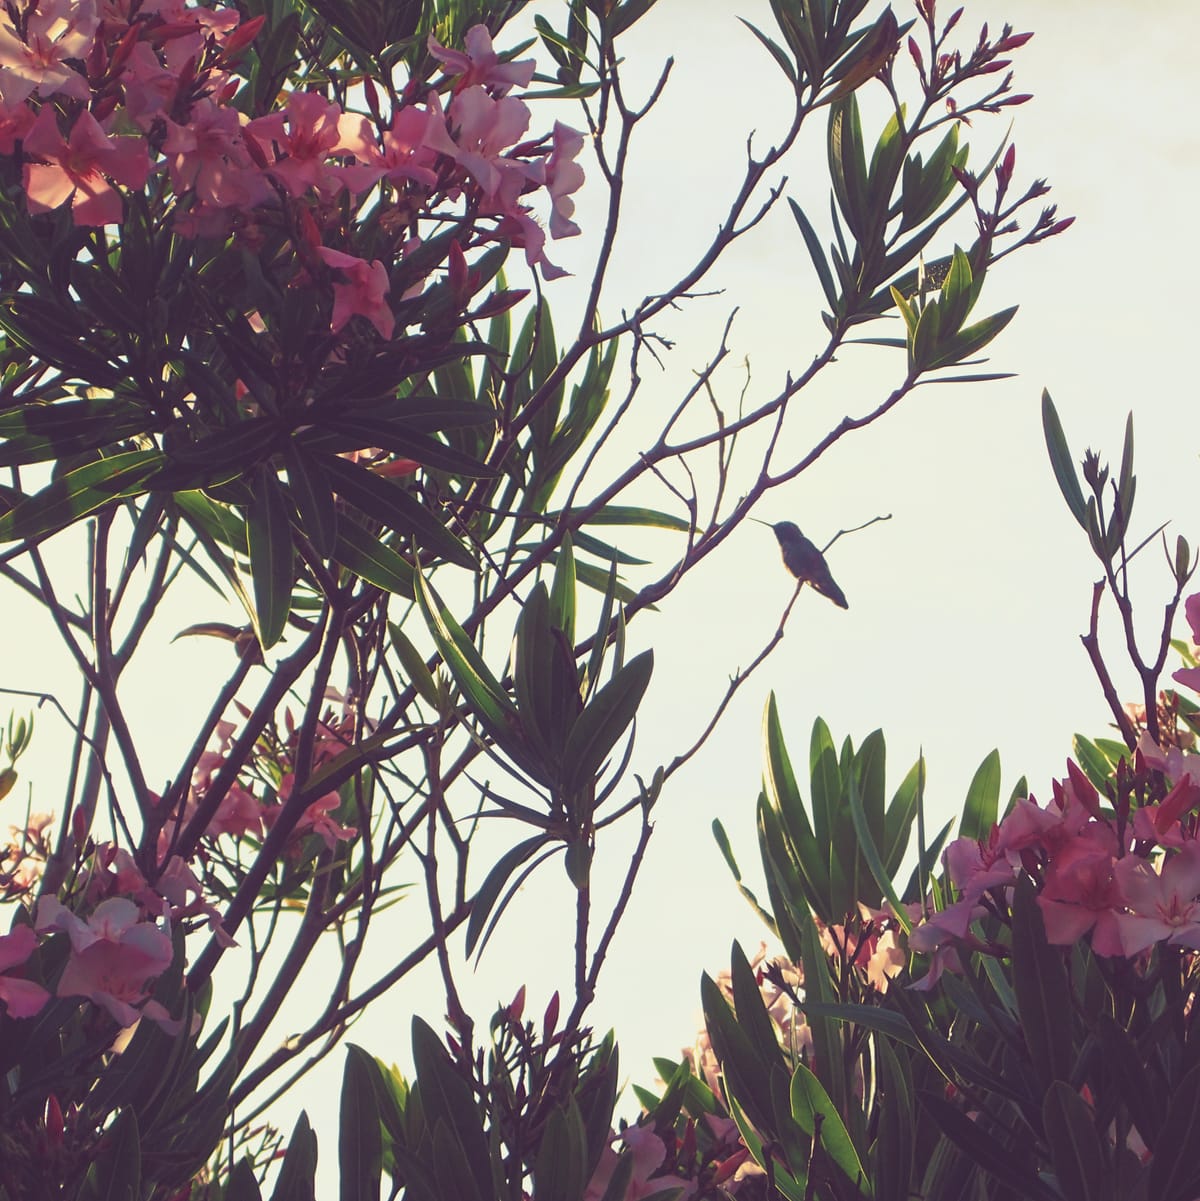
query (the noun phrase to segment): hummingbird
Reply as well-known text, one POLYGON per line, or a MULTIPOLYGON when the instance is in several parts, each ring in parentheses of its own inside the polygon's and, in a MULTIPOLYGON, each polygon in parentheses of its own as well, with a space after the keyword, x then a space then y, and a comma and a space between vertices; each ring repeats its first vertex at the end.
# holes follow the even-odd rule
POLYGON ((849 606, 843 592, 834 580, 822 554, 814 544, 804 536, 795 523, 788 521, 775 523, 759 522, 765 525, 770 524, 780 545, 783 561, 788 570, 802 583, 808 583, 819 593, 845 609, 849 606))

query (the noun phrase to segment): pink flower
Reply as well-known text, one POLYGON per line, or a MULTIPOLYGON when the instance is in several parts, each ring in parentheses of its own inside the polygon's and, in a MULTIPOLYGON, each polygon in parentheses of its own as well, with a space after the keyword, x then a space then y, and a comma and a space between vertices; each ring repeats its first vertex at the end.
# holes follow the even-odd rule
POLYGON ((1126 856, 1114 868, 1130 912, 1116 916, 1123 953, 1131 957, 1164 939, 1171 944, 1200 950, 1200 904, 1196 901, 1200 892, 1200 844, 1190 842, 1164 859, 1160 873, 1147 860, 1138 856, 1126 856))
POLYGON ((528 87, 536 68, 536 60, 528 59, 517 62, 501 63, 494 49, 490 34, 485 25, 478 24, 468 30, 464 38, 465 52, 443 47, 431 33, 427 42, 430 54, 445 66, 447 74, 460 77, 456 86, 458 90, 477 84, 487 85, 496 95, 502 96, 513 86, 528 87))
MULTIPOLYGON (((357 833, 357 828, 341 826, 331 815, 342 804, 341 799, 336 791, 331 791, 309 805, 294 829, 292 837, 299 838, 309 835, 315 835, 321 838, 330 850, 334 850, 337 842, 354 838, 357 833)), ((294 775, 289 772, 282 778, 278 791, 280 801, 284 801, 290 796, 294 783, 294 775)), ((280 808, 265 810, 264 815, 268 827, 272 826, 280 808)))
POLYGON ((24 140, 24 154, 43 161, 27 161, 22 172, 29 211, 35 213, 53 210, 72 198, 72 214, 75 225, 99 226, 121 222, 123 201, 110 180, 135 189, 145 185, 150 165, 146 145, 140 138, 108 136, 88 110, 79 113, 67 142, 59 132, 53 105, 43 105, 24 140))
POLYGON ((8 106, 0 103, 0 154, 9 155, 13 154, 16 142, 24 137, 34 122, 34 112, 24 103, 8 106))
POLYGON ((1090 930, 1093 950, 1102 955, 1111 956, 1122 954, 1116 911, 1123 905, 1122 893, 1114 874, 1115 845, 1108 827, 1089 826, 1085 831, 1059 848, 1048 866, 1044 888, 1038 898, 1048 941, 1055 945, 1071 945, 1090 930))
POLYGON ((390 284, 386 269, 380 260, 369 262, 321 245, 316 252, 326 264, 342 273, 347 278, 334 284, 334 302, 331 326, 332 332, 338 333, 354 315, 364 316, 375 326, 381 337, 389 339, 394 331, 395 319, 386 299, 390 284))
POLYGON ((220 208, 234 206, 249 207, 262 202, 273 194, 268 182, 255 165, 244 143, 237 111, 219 107, 208 100, 201 100, 193 104, 189 121, 185 127, 167 119, 168 132, 162 148, 167 160, 172 185, 177 195, 193 189, 197 200, 203 205, 220 208))
POLYGON ((579 226, 571 219, 575 206, 569 195, 579 190, 584 181, 584 171, 575 160, 584 144, 583 134, 556 121, 554 127, 552 149, 545 166, 545 182, 552 201, 550 232, 554 239, 579 235, 579 226))
POLYGON ((908 936, 909 950, 928 957, 929 961, 925 975, 910 985, 910 989, 930 992, 945 970, 960 974, 963 969, 959 951, 959 946, 979 945, 979 940, 970 931, 971 923, 986 913, 985 908, 972 899, 963 899, 931 913, 926 920, 912 929, 908 936))
POLYGON ((991 888, 1011 884, 1015 876, 1014 864, 1010 861, 998 826, 993 826, 987 839, 958 838, 945 851, 946 868, 951 880, 959 890, 964 900, 975 901, 991 888))
POLYGON ((29 958, 38 945, 37 936, 29 926, 17 925, 9 934, 0 936, 0 999, 8 1016, 22 1018, 34 1016, 44 1007, 51 994, 34 982, 6 975, 11 969, 22 966, 29 958))
POLYGON ((99 23, 94 0, 41 0, 36 4, 26 0, 16 6, 24 12, 27 31, 23 40, 12 21, 12 10, 0 9, 0 98, 9 104, 19 103, 35 92, 42 98, 58 93, 83 101, 91 98, 87 78, 65 61, 84 59, 91 49, 99 23))
POLYGON ((86 922, 64 907, 56 898, 47 896, 38 901, 37 930, 65 930, 73 948, 55 992, 59 997, 82 996, 103 1007, 123 1027, 129 1027, 146 1015, 169 1027, 169 1016, 160 1004, 146 999, 148 983, 169 968, 173 957, 172 940, 152 923, 139 920, 139 908, 132 900, 116 897, 101 902, 86 922))
MULTIPOLYGON (((633 1158, 633 1174, 621 1201, 637 1201, 668 1189, 683 1189, 678 1195, 680 1201, 695 1195, 696 1184, 672 1175, 653 1176, 666 1159, 666 1145, 648 1126, 631 1126, 619 1136, 633 1158)), ((610 1144, 604 1150, 584 1194, 584 1201, 597 1201, 604 1196, 619 1160, 618 1155, 610 1144)))
POLYGON ((494 98, 484 88, 476 86, 456 93, 447 112, 456 150, 453 156, 481 187, 488 202, 505 212, 510 211, 526 188, 543 182, 545 169, 542 161, 526 162, 505 157, 503 153, 521 140, 529 125, 530 111, 522 101, 511 98, 494 98))
POLYGON ((446 129, 445 118, 439 107, 424 108, 418 105, 408 105, 394 113, 390 127, 382 135, 382 150, 368 151, 364 161, 374 163, 383 170, 384 177, 394 183, 407 179, 430 189, 436 185, 438 176, 434 168, 439 154, 453 158, 458 150, 446 129))
POLYGON ((331 157, 352 155, 364 151, 366 140, 364 117, 344 114, 337 104, 329 103, 316 93, 292 92, 288 97, 284 110, 250 121, 244 129, 270 161, 275 148, 274 160, 269 169, 291 196, 303 195, 310 187, 325 197, 332 197, 343 189, 344 182, 328 161, 331 157))

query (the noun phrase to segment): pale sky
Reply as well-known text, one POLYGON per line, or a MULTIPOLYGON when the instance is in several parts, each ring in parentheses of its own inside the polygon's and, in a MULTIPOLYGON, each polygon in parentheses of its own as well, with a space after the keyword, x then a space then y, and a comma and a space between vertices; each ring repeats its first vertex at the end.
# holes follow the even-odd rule
MULTIPOLYGON (((1200 8, 1188 0, 1159 3, 1154 20, 1133 18, 1114 0, 968 3, 961 25, 967 43, 985 17, 1037 35, 1016 57, 1016 88, 1037 98, 1014 112, 1018 187, 1046 176, 1061 214, 1079 217, 1066 235, 1005 261, 985 286, 980 313, 1020 303, 1018 317, 989 349, 991 369, 1019 373, 1004 383, 920 389, 875 428, 850 437, 795 483, 767 498, 763 518, 796 520, 817 543, 883 512, 893 519, 837 543, 829 562, 851 605, 845 613, 806 589, 776 655, 744 686, 708 750, 677 776, 660 801, 648 863, 611 956, 592 1017, 598 1028, 616 1027, 626 1079, 651 1083, 651 1055, 673 1056, 693 1039, 699 1012, 698 974, 727 966, 731 939, 753 948, 765 932, 739 897, 708 832, 719 815, 749 876, 758 874, 754 830, 763 700, 775 689, 795 762, 804 764, 812 719, 822 714, 838 740, 885 729, 892 789, 924 747, 933 820, 955 813, 979 760, 999 746, 1006 795, 1023 772, 1039 799, 1064 770, 1073 733, 1107 734, 1108 715, 1080 644, 1098 568, 1058 493, 1042 442, 1039 395, 1049 387, 1077 457, 1088 444, 1118 459, 1126 412, 1134 410, 1139 486, 1133 525, 1138 536, 1169 520, 1169 531, 1200 541, 1193 389, 1194 216, 1200 159, 1190 101, 1200 8)), ((769 143, 784 121, 776 69, 733 13, 770 28, 768 5, 663 0, 627 42, 628 80, 651 79, 668 52, 677 60, 671 84, 629 167, 628 223, 604 311, 611 317, 667 283, 712 230, 732 188, 748 130, 769 143)), ((748 523, 662 607, 631 624, 631 650, 653 645, 657 656, 632 768, 646 776, 693 740, 727 684, 769 638, 792 590, 769 531, 748 523)), ((783 205, 715 277, 727 295, 696 302, 659 328, 679 342, 658 378, 649 367, 627 454, 644 442, 710 353, 730 306, 740 306, 721 398, 734 409, 742 359, 751 362, 751 404, 775 393, 787 368, 802 369, 821 344, 820 295, 799 234, 783 205)), ((557 860, 532 881, 510 911, 471 989, 479 1021, 528 981, 531 1011, 570 982, 571 892, 557 860)), ((183 624, 214 615, 204 595, 162 627, 162 658, 142 666, 142 729, 181 737, 207 702, 206 646, 166 641, 183 624)), ((843 416, 872 409, 903 370, 889 352, 858 347, 845 354, 800 415, 804 435, 817 438, 843 416)), ((378 1055, 404 1063, 411 1009, 437 1025, 441 999, 425 976, 382 1003, 350 1036, 378 1055)), ((9 683, 32 689, 55 677, 52 634, 8 591, 9 683)), ((823 130, 789 161, 787 190, 819 220, 828 205, 823 130)), ((1147 645, 1171 585, 1159 551, 1145 550, 1137 580, 1147 645)), ((336 1089, 342 1057, 297 1093, 313 1109, 327 1169, 337 1156, 332 1111, 312 1102, 336 1089)), ((61 729, 45 714, 25 778, 55 780, 61 729)), ((972 163, 985 160, 1007 120, 976 121, 972 163)), ((597 847, 598 872, 620 872, 627 854, 620 834, 597 847)), ((551 256, 586 280, 587 236, 551 256)), ((1104 629, 1114 674, 1135 697, 1111 620, 1104 629)), ((573 283, 547 289, 564 332, 573 283)), ((666 558, 673 536, 658 533, 639 543, 666 558)), ((596 227, 598 199, 583 197, 579 222, 596 227)), ((811 445, 797 429, 796 458, 811 445)))

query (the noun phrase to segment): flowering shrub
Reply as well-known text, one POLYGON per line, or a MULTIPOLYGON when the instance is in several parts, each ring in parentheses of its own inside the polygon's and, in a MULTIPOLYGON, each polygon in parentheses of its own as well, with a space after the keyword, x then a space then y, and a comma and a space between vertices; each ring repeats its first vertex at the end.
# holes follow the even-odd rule
MULTIPOLYGON (((706 1036, 687 1064, 666 1066, 664 1095, 641 1094, 648 1127, 689 1131, 728 1113, 736 1125, 738 1149, 721 1148, 731 1161, 746 1156, 787 1198, 1031 1198, 1035 1201, 1103 1201, 1139 1197, 1195 1201, 1200 1175, 1190 1150, 1200 1078, 1193 1025, 1200 937, 1200 760, 1193 750, 1200 706, 1175 692, 1156 693, 1174 616, 1196 564, 1183 538, 1167 561, 1174 583, 1155 660, 1143 662, 1132 635, 1125 642, 1146 687, 1147 703, 1120 706, 1096 638, 1096 608, 1107 589, 1131 631, 1126 542, 1132 506, 1132 426, 1111 498, 1108 471, 1090 451, 1082 470, 1094 496, 1085 505, 1052 404, 1045 399, 1046 437, 1062 490, 1106 571, 1094 595, 1091 633, 1084 639, 1123 739, 1076 739, 1075 757, 1043 806, 1021 784, 1001 812, 999 760, 994 752, 981 764, 962 810, 958 837, 947 843, 950 824, 926 842, 921 763, 884 806, 881 736, 837 753, 822 722, 812 732, 810 798, 805 804, 790 765, 773 699, 766 713, 764 791, 758 806, 759 842, 772 913, 741 887, 787 950, 785 959, 748 961, 737 945, 728 978, 703 981, 706 1036), (905 883, 897 876, 917 816, 916 866, 905 883)), ((1174 642, 1188 664, 1173 675, 1185 688, 1196 685, 1194 646, 1174 642)), ((1195 642, 1200 642, 1200 593, 1183 605, 1195 642)), ((727 838, 718 826, 718 839, 740 883, 727 838)))
MULTIPOLYGON (((0 946, 0 1198, 130 1196, 155 1201, 256 1201, 271 1167, 276 1199, 313 1196, 317 1139, 302 1117, 287 1143, 259 1116, 273 1097, 334 1046, 364 1008, 425 961, 437 965, 449 1032, 412 1020, 412 1081, 357 1047, 347 1053, 339 1152, 343 1196, 376 1196, 383 1176, 406 1201, 598 1197, 761 1188, 775 1167, 750 1128, 768 1120, 756 1074, 731 1077, 729 1032, 712 1034, 727 1082, 721 1095, 675 1064, 653 1121, 614 1134, 616 1044, 592 1036, 587 1014, 672 777, 702 748, 747 671, 737 673, 697 740, 635 774, 635 718, 653 677, 653 652, 627 640, 771 490, 787 485, 851 430, 877 421, 919 385, 977 361, 1015 311, 972 316, 993 263, 1068 227, 1050 205, 1019 225, 1047 185, 1017 186, 1015 149, 1004 142, 969 165, 971 121, 1023 102, 1006 67, 1028 36, 1005 28, 956 48, 956 24, 920 0, 912 35, 883 4, 773 5, 777 38, 754 29, 794 101, 768 151, 749 158, 713 240, 679 278, 628 306, 613 301, 608 274, 634 136, 654 105, 630 106, 617 42, 654 2, 571 3, 530 19, 553 76, 498 38, 523 5, 324 0, 8 0, 0 9, 0 463, 13 473, 0 493, 3 576, 39 603, 79 670, 65 798, 50 826, 28 806, 0 865, 12 923, 0 946), (790 206, 825 299, 826 342, 782 388, 729 423, 719 405, 697 417, 723 352, 611 479, 597 476, 634 404, 659 317, 689 303, 713 265, 782 196, 777 170, 809 121, 825 121, 832 193, 827 234, 790 206), (195 730, 182 734, 165 778, 151 775, 123 684, 169 589, 188 573, 246 614, 191 626, 229 665, 195 730), (481 955, 530 874, 559 855, 573 920, 569 1000, 528 1021, 522 994, 479 1027, 456 980, 468 956, 481 955), (903 323, 890 395, 786 464, 775 461, 795 395, 835 363, 851 334, 895 309, 903 323), (560 347, 542 285, 561 276, 547 242, 573 235, 582 156, 607 199, 577 333, 560 347), (684 536, 653 579, 612 532, 631 525, 684 536), (598 843, 618 820, 638 829, 616 885, 597 869, 598 843), (869 146, 855 92, 878 85, 897 101, 869 146), (401 892, 424 897, 424 910, 396 931, 367 936, 401 892), (89 581, 57 580, 42 545, 59 538, 89 581), (579 102, 576 124, 540 114, 535 99, 579 102), (229 1014, 219 1012, 219 971, 231 964, 239 993, 229 1014), (726 489, 734 469, 755 483, 735 500, 726 489), (322 939, 337 968, 310 969, 322 939), (957 213, 969 243, 948 237, 957 213)), ((871 738, 844 772, 830 742, 815 837, 840 849, 813 855, 798 803, 762 809, 774 863, 788 840, 805 855, 774 920, 790 960, 857 998, 895 995, 910 912, 887 891, 920 807, 917 776, 883 810, 881 738, 871 738)), ((866 1103, 878 1079, 845 1056, 808 1003, 787 1044, 758 1024, 772 1090, 784 1055, 846 1074, 835 1099, 866 1103)), ((798 1062, 800 1130, 832 1137, 815 1074, 798 1062)), ((741 962, 706 1002, 743 1011, 760 984, 741 962)), ((0 794, 11 793, 27 731, 10 727, 0 794)), ((790 798, 790 765, 776 753, 771 788, 790 798)), ((756 667, 776 644, 806 581, 800 580, 756 667)), ((777 1002, 793 1006, 799 981, 779 969, 777 1002)), ((850 1134, 829 1152, 845 1176, 850 1134)))

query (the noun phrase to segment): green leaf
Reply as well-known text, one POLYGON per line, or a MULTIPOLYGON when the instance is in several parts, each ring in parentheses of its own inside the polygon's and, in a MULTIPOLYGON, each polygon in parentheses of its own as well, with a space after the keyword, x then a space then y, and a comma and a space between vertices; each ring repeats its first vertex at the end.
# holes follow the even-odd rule
POLYGON ((588 1151, 586 1135, 579 1109, 573 1097, 568 1096, 566 1104, 553 1109, 546 1124, 533 1168, 534 1194, 563 1201, 579 1201, 588 1182, 588 1151))
POLYGON ((1106 1155, 1096 1131, 1092 1112, 1076 1090, 1063 1080, 1052 1081, 1043 1099, 1042 1118, 1058 1185, 1067 1201, 1103 1201, 1109 1195, 1105 1185, 1106 1155))
POLYGON ((896 917, 906 932, 911 928, 911 922, 891 879, 880 857, 860 796, 857 782, 852 772, 847 781, 847 798, 858 844, 857 849, 885 899, 889 902, 896 917))
POLYGON ((795 84, 797 80, 795 66, 781 47, 752 24, 744 19, 739 17, 743 24, 749 29, 772 56, 790 82, 795 84))
POLYGON ((772 1101, 767 1081, 767 1065, 760 1063, 749 1038, 719 988, 705 972, 701 980, 701 996, 706 1028, 725 1080, 727 1098, 744 1109, 752 1122, 761 1130, 771 1130, 772 1101))
POLYGON ((805 1012, 812 1035, 815 1060, 820 1080, 832 1098, 839 1112, 843 1112, 847 1099, 846 1064, 840 1024, 822 1015, 809 1004, 830 1005, 837 999, 830 973, 829 962, 820 943, 817 927, 811 915, 801 918, 802 964, 806 1001, 805 1012))
POLYGON ((1046 1088, 1054 1080, 1069 1080, 1074 1055, 1071 1027, 1072 1004, 1062 952, 1047 941, 1041 913, 1031 882, 1026 876, 1015 885, 1012 907, 1012 978, 1022 1029, 1033 1071, 1046 1088))
POLYGON ((589 692, 593 690, 600 677, 611 625, 617 590, 617 565, 613 563, 608 571, 604 597, 591 651, 588 658, 585 677, 586 686, 589 692))
POLYGON ((576 569, 571 538, 569 532, 564 536, 558 557, 550 597, 550 620, 557 629, 561 630, 568 644, 573 646, 575 638, 576 594, 576 569))
POLYGON ((798 861, 796 865, 804 881, 804 890, 809 904, 824 920, 828 920, 829 866, 824 850, 828 843, 815 836, 799 791, 783 737, 775 696, 771 692, 764 710, 763 725, 764 755, 764 789, 768 802, 775 810, 798 861))
POLYGON ((566 737, 580 711, 579 689, 574 660, 561 635, 551 629, 550 599, 545 584, 539 580, 523 603, 518 619, 512 661, 512 679, 521 725, 531 749, 545 769, 538 776, 547 782, 555 777, 560 766, 566 737))
POLYGON ((919 787, 923 772, 922 764, 919 760, 911 768, 894 795, 886 814, 885 824, 886 832, 883 854, 884 871, 891 877, 897 872, 907 850, 913 824, 916 814, 919 787))
POLYGON ((808 885, 798 869, 793 852, 788 844, 777 813, 767 801, 765 794, 760 794, 756 809, 758 842, 768 890, 768 898, 775 914, 774 918, 759 910, 772 932, 777 934, 790 958, 796 963, 803 959, 803 923, 809 919, 814 901, 810 899, 808 885))
POLYGON ((864 739, 856 759, 856 770, 858 777, 858 792, 873 846, 879 852, 885 843, 885 808, 886 752, 884 736, 881 730, 875 730, 864 739))
POLYGON ((596 693, 576 721, 567 740, 563 755, 563 788, 572 794, 593 782, 610 752, 635 717, 653 670, 653 650, 647 650, 634 657, 617 672, 611 681, 596 693))
POLYGON ((739 943, 734 941, 731 954, 731 979, 736 1017, 739 1026, 746 1036, 761 1075, 767 1078, 774 1069, 785 1069, 785 1064, 779 1045, 777 1031, 767 1011, 754 971, 739 943))
POLYGON ((937 369, 955 364, 976 354, 986 346, 1003 330, 1016 314, 1018 306, 1011 306, 955 333, 928 365, 928 369, 937 369))
POLYGON ((390 635, 406 677, 424 701, 435 707, 439 704, 440 698, 437 686, 422 656, 400 627, 394 623, 389 623, 390 635))
POLYGON ((293 440, 284 449, 284 463, 288 478, 288 491, 297 510, 301 530, 321 557, 331 557, 335 544, 338 522, 330 483, 318 460, 293 440))
MULTIPOLYGON (((605 505, 588 515, 583 525, 607 525, 638 526, 667 529, 686 533, 690 527, 688 521, 662 511, 637 506, 605 505)), ((558 525, 565 517, 567 524, 575 524, 584 510, 579 508, 548 514, 547 519, 558 525)))
POLYGON ((977 769, 970 785, 959 825, 959 836, 979 840, 986 840, 997 820, 1001 780, 1001 770, 999 752, 994 748, 977 769))
POLYGON ((816 1076, 802 1063, 798 1063, 792 1076, 790 1092, 792 1116, 810 1138, 819 1137, 822 1149, 846 1176, 849 1181, 867 1197, 873 1196, 873 1190, 865 1169, 843 1120, 816 1076))
POLYGON ((431 634, 450 673, 472 709, 487 729, 498 741, 511 742, 510 733, 518 723, 517 712, 505 690, 487 666, 476 648, 422 574, 415 574, 417 599, 431 634))
POLYGON ((156 449, 120 453, 94 461, 60 476, 38 492, 22 500, 0 518, 0 542, 24 539, 33 542, 117 500, 144 492, 144 481, 164 460, 156 449))
POLYGON ((352 520, 343 520, 339 522, 333 557, 338 563, 369 583, 387 592, 395 593, 410 599, 414 597, 414 580, 418 577, 411 564, 377 537, 352 520))
POLYGON ((902 1015, 875 1005, 864 1005, 806 1000, 802 1008, 806 1017, 835 1019, 885 1035, 888 1040, 902 1043, 914 1049, 919 1049, 920 1044, 907 1021, 902 1015))
POLYGON ((1170 1095, 1165 1117, 1150 1165, 1150 1177, 1148 1195, 1156 1201, 1192 1201, 1200 1190, 1200 1162, 1195 1154, 1200 1135, 1200 1065, 1189 1070, 1170 1095))
POLYGON ((47 404, 23 402, 19 407, 0 412, 0 466, 19 466, 46 460, 61 460, 101 446, 109 446, 145 430, 150 419, 140 405, 108 393, 47 404))
POLYGON ((834 313, 838 312, 838 293, 820 242, 813 227, 801 208, 793 199, 789 198, 788 202, 795 220, 800 229, 826 298, 834 313))
POLYGON ((317 1141, 305 1112, 301 1111, 293 1128, 271 1201, 315 1201, 315 1176, 317 1157, 317 1141))
POLYGON ((865 240, 869 226, 870 204, 864 146, 858 107, 855 95, 851 94, 830 104, 828 143, 828 154, 834 193, 847 224, 857 240, 861 243, 865 240))
POLYGON ((775 920, 763 909, 754 893, 745 886, 727 835, 719 819, 714 819, 711 829, 715 840, 728 867, 733 875, 739 891, 772 932, 778 934, 775 920))
POLYGON ((872 1152, 872 1162, 876 1201, 908 1201, 912 1190, 912 1176, 915 1156, 916 1128, 912 1079, 907 1059, 897 1055, 886 1039, 875 1039, 872 1044, 877 1064, 876 1112, 878 1116, 878 1133, 872 1152))
POLYGON ((341 1186, 340 1201, 379 1201, 382 1167, 382 1144, 380 1119, 372 1080, 373 1064, 366 1052, 356 1045, 348 1044, 342 1083, 339 1118, 339 1175, 341 1186))
POLYGON ((1095 1027, 1106 1066, 1111 1070, 1119 1088, 1121 1097, 1143 1141, 1152 1151, 1157 1148, 1168 1101, 1147 1070, 1146 1058, 1131 1035, 1113 1019, 1109 1013, 1102 1011, 1098 1016, 1095 1027))
POLYGON ((336 456, 322 456, 321 461, 333 488, 340 496, 368 516, 399 532, 413 535, 424 549, 445 560, 470 569, 475 567, 474 557, 442 524, 434 515, 399 483, 384 478, 357 464, 336 456))
POLYGON ((131 1106, 122 1109, 107 1131, 104 1141, 88 1168, 78 1195, 79 1201, 139 1201, 142 1195, 141 1169, 142 1151, 136 1112, 131 1106))
POLYGON ((455 450, 440 441, 406 428, 395 422, 363 417, 359 418, 340 417, 326 420, 322 427, 316 427, 300 435, 297 440, 311 449, 329 451, 338 454, 367 447, 375 447, 416 461, 426 467, 468 477, 485 477, 495 473, 479 460, 455 450))
POLYGON ((1046 449, 1050 454, 1050 463, 1065 501, 1073 517, 1083 528, 1087 528, 1087 508, 1075 469, 1075 465, 1056 409, 1048 391, 1044 388, 1041 392, 1041 426, 1046 438, 1046 449))
POLYGON ((235 1166, 229 1177, 223 1201, 262 1201, 262 1195, 251 1163, 248 1157, 242 1157, 235 1166))
POLYGON ((1043 1182, 1029 1165, 1021 1159, 1007 1152, 1000 1142, 956 1106, 933 1092, 923 1091, 919 1094, 922 1105, 945 1135, 975 1163, 1006 1185, 1023 1201, 1062 1201, 1062 1195, 1043 1182))
POLYGON ((481 955, 495 922, 487 923, 503 888, 514 871, 525 862, 539 849, 547 844, 546 835, 538 835, 522 842, 511 848, 497 860, 480 886, 473 900, 465 938, 465 953, 470 957, 477 945, 481 955))
POLYGON ((280 485, 271 468, 263 467, 257 474, 250 504, 247 509, 247 546, 254 592, 254 624, 261 646, 267 650, 280 640, 291 610, 294 558, 290 524, 280 485))
POLYGON ((464 1164, 478 1196, 487 1197, 492 1194, 492 1177, 490 1160, 480 1112, 471 1089, 451 1060, 432 1029, 418 1017, 414 1017, 412 1025, 412 1050, 426 1123, 436 1131, 440 1125, 451 1132, 459 1150, 458 1164, 464 1164))

